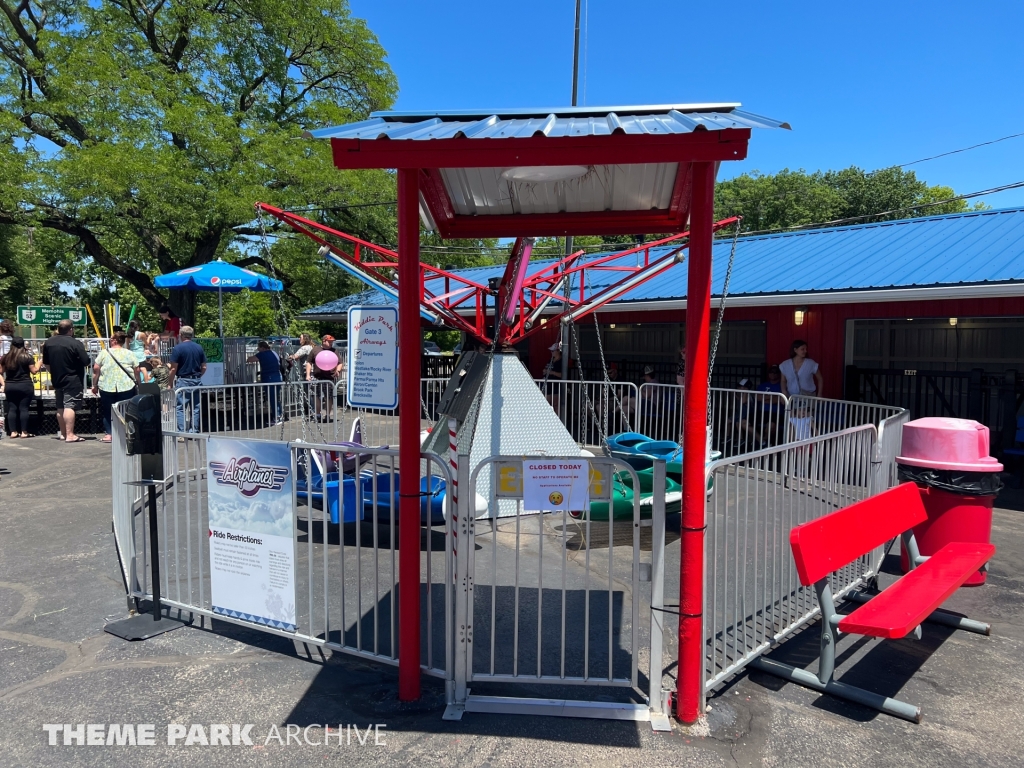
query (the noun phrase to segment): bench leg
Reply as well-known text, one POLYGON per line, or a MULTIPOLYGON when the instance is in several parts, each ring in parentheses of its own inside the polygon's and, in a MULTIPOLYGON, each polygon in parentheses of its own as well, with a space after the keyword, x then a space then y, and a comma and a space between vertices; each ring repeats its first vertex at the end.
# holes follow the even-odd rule
POLYGON ((822 683, 817 676, 805 670, 793 667, 770 659, 757 658, 748 665, 752 668, 791 681, 812 689, 854 702, 915 723, 920 723, 922 715, 920 707, 877 694, 833 680, 822 683))
MULTIPOLYGON (((938 608, 924 620, 926 621, 988 636, 992 635, 990 624, 960 616, 938 608)), ((866 603, 875 595, 862 592, 852 592, 843 597, 851 602, 866 603)))
POLYGON ((991 628, 990 624, 959 616, 941 609, 937 609, 924 620, 931 622, 941 624, 955 628, 990 636, 991 634, 991 628))

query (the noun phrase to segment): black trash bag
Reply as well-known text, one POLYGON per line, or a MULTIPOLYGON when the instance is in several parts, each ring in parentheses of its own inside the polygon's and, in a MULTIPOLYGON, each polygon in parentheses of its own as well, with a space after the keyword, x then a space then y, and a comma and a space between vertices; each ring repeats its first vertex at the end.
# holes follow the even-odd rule
POLYGON ((996 496, 1004 485, 999 472, 976 472, 957 470, 946 470, 898 464, 898 479, 902 482, 911 481, 921 486, 930 487, 956 494, 968 496, 996 496))
POLYGON ((163 447, 160 395, 152 394, 140 394, 129 399, 125 408, 126 454, 130 456, 144 454, 161 454, 163 447))

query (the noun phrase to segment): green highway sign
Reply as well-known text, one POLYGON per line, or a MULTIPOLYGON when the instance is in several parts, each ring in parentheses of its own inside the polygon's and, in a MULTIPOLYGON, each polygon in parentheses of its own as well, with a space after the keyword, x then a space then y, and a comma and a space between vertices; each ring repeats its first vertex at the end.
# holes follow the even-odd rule
POLYGON ((69 320, 75 325, 86 325, 87 315, 85 307, 32 306, 17 306, 17 325, 33 325, 54 326, 62 320, 69 320))

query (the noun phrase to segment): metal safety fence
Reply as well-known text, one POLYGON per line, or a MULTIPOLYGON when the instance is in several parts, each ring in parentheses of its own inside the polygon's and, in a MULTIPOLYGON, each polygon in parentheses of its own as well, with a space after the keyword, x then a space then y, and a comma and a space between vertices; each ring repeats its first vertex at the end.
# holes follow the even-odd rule
MULTIPOLYGON (((716 388, 709 390, 708 424, 711 440, 710 449, 728 457, 782 444, 786 440, 787 432, 785 427, 788 399, 780 393, 716 388)), ((683 409, 682 388, 676 385, 646 383, 640 386, 637 406, 636 431, 657 440, 679 441, 682 433, 683 409)))
POLYGON ((867 424, 879 425, 885 419, 904 412, 904 408, 877 404, 846 401, 800 395, 791 397, 787 405, 786 420, 786 438, 784 442, 793 442, 807 439, 814 436, 832 433, 867 424))
MULTIPOLYGON (((867 424, 716 461, 707 468, 714 487, 707 500, 704 633, 705 643, 704 691, 710 691, 773 646, 819 616, 814 590, 801 586, 788 543, 790 529, 888 489, 895 481, 895 458, 899 449, 900 428, 907 414, 890 415, 879 427, 867 424)), ((839 598, 876 576, 883 552, 881 548, 837 571, 831 578, 833 594, 839 598)))
MULTIPOLYGON (((465 711, 546 713, 656 721, 666 714, 662 685, 664 522, 668 500, 664 463, 643 474, 614 459, 591 458, 592 501, 610 489, 605 508, 543 514, 524 509, 522 457, 491 457, 471 468, 467 457, 457 459, 458 485, 447 458, 423 453, 417 471, 421 490, 421 663, 426 672, 447 679, 451 716, 465 711), (581 686, 595 690, 575 698, 559 691, 535 699, 536 686, 581 686), (457 511, 447 489, 464 488, 457 511), (478 519, 501 505, 502 515, 478 519)), ((208 462, 211 440, 222 436, 287 447, 293 478, 291 534, 294 540, 295 630, 258 626, 264 631, 390 664, 397 664, 397 537, 394 525, 400 469, 396 450, 337 446, 357 417, 361 421, 364 444, 397 442, 399 413, 350 407, 333 381, 186 388, 163 395, 165 481, 160 485, 157 533, 161 594, 172 609, 252 627, 252 623, 217 612, 212 600, 208 462), (319 410, 330 400, 333 416, 319 410)), ((817 618, 816 597, 799 584, 788 546, 789 529, 886 489, 896 482, 895 462, 907 413, 890 407, 718 389, 712 392, 712 423, 721 425, 721 446, 751 447, 733 428, 737 415, 768 433, 789 439, 711 463, 706 535, 704 691, 710 691, 763 652, 817 618), (810 418, 821 433, 798 441, 793 418, 810 418)), ((537 382, 579 444, 597 445, 632 405, 640 429, 673 429, 677 387, 650 386, 646 412, 643 387, 601 382, 537 382)), ((114 532, 130 601, 150 598, 150 531, 141 489, 124 483, 140 478, 139 458, 126 456, 125 405, 114 406, 112 467, 114 532)), ((872 578, 880 565, 880 550, 842 569, 832 579, 837 598, 872 578)), ((420 427, 433 423, 446 379, 421 382, 420 427)), ((545 462, 579 461, 579 457, 544 457, 545 462)))
POLYGON ((459 496, 456 535, 454 701, 445 716, 455 720, 463 711, 514 714, 541 714, 649 721, 658 729, 668 728, 662 682, 665 483, 664 464, 659 462, 645 507, 639 492, 626 498, 623 487, 642 488, 639 474, 624 461, 589 458, 590 508, 577 511, 539 512, 525 507, 526 465, 531 461, 545 465, 579 467, 580 457, 496 456, 483 460, 470 472, 468 457, 458 457, 458 487, 470 491, 459 496), (501 517, 478 520, 479 499, 484 499, 488 509, 502 508, 501 517), (500 685, 501 696, 490 695, 500 685))
POLYGON ((638 400, 638 389, 636 384, 617 382, 535 379, 536 383, 547 401, 579 446, 601 446, 603 437, 620 432, 632 431, 638 400))
POLYGON ((336 401, 334 381, 305 381, 213 386, 189 386, 161 392, 163 427, 166 432, 218 435, 252 439, 267 439, 282 442, 297 440, 326 442, 337 438, 336 416, 342 413, 336 401))
MULTIPOLYGON (((161 392, 163 428, 167 431, 281 441, 310 440, 323 442, 348 441, 353 438, 353 426, 358 419, 362 444, 374 446, 390 446, 398 443, 399 409, 363 408, 347 404, 344 381, 312 380, 214 386, 179 387, 161 392)), ((437 408, 448 379, 422 379, 421 384, 421 429, 430 429, 439 417, 437 408)))
MULTIPOLYGON (((163 459, 165 478, 158 486, 157 542, 159 549, 160 591, 164 605, 187 615, 214 618, 388 664, 398 664, 398 540, 393 515, 397 513, 400 467, 396 450, 363 448, 352 454, 325 442, 287 442, 294 484, 290 531, 294 542, 293 580, 295 591, 295 631, 244 620, 217 610, 212 600, 208 451, 215 436, 165 431, 163 459)), ((451 589, 453 570, 450 546, 451 508, 446 491, 453 483, 447 462, 432 454, 423 454, 416 471, 424 491, 421 504, 421 570, 419 582, 423 619, 421 634, 421 665, 425 673, 447 679, 451 665, 451 589)), ((148 559, 152 537, 140 489, 123 483, 139 478, 139 457, 126 455, 124 402, 114 408, 112 469, 114 530, 130 603, 153 597, 148 559)), ((283 445, 280 441, 245 438, 252 445, 283 445)))

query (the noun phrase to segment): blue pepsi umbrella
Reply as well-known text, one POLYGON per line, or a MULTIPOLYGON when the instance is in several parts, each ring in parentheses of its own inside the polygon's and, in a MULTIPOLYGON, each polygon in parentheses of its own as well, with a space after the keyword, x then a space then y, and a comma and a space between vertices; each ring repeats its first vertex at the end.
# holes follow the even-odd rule
POLYGON ((223 321, 222 292, 235 293, 245 290, 261 292, 278 292, 283 290, 283 284, 279 281, 246 269, 218 260, 197 267, 192 267, 156 277, 154 283, 158 288, 172 288, 199 291, 217 291, 220 323, 220 334, 223 338, 223 321))

